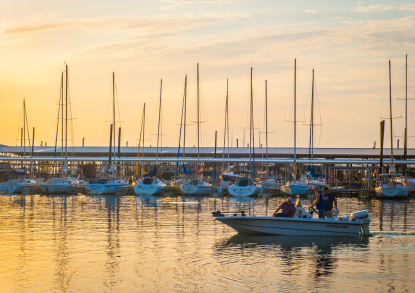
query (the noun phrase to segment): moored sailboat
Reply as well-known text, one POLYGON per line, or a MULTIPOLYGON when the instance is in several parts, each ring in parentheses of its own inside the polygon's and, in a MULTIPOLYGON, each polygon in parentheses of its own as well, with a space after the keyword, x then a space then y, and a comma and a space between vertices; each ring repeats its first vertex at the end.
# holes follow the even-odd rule
MULTIPOLYGON (((159 113, 158 128, 157 139, 156 166, 153 171, 148 173, 144 174, 140 180, 138 180, 134 186, 134 193, 141 195, 159 195, 163 194, 163 191, 166 186, 166 184, 157 178, 158 159, 159 151, 158 153, 159 147, 159 139, 161 127, 161 116, 162 94, 162 79, 160 85, 160 92, 159 113)), ((144 125, 144 113, 143 111, 143 127, 144 125)))
MULTIPOLYGON (((68 193, 72 190, 78 188, 79 182, 77 177, 63 177, 68 175, 68 155, 67 148, 68 132, 67 134, 68 126, 68 66, 66 63, 65 70, 65 75, 66 79, 65 80, 65 157, 63 162, 63 166, 61 172, 61 178, 52 178, 48 180, 44 183, 40 185, 41 191, 45 193, 68 193)), ((61 87, 62 93, 62 102, 63 100, 63 90, 64 86, 62 81, 61 87)), ((63 136, 63 128, 62 130, 62 138, 63 136)), ((63 115, 62 118, 63 121, 63 115)))
POLYGON ((183 175, 191 175, 195 177, 191 180, 185 181, 181 188, 183 194, 188 195, 207 195, 211 193, 213 189, 212 185, 202 180, 203 174, 200 168, 200 122, 200 107, 199 84, 199 64, 197 64, 197 123, 197 148, 198 152, 197 161, 198 171, 195 173, 197 174, 189 173, 186 174, 186 169, 183 163, 183 175))
POLYGON ((126 179, 117 177, 116 157, 115 150, 116 141, 115 130, 115 76, 114 71, 112 77, 113 85, 113 123, 110 127, 110 136, 109 159, 109 169, 105 171, 109 176, 106 178, 101 178, 97 180, 91 181, 88 182, 85 187, 87 194, 94 195, 104 195, 115 194, 118 189, 128 188, 128 183, 126 179), (113 135, 114 151, 113 164, 111 163, 112 141, 112 137, 113 135))
POLYGON ((381 198, 404 198, 408 197, 409 189, 405 187, 403 183, 396 181, 395 179, 403 174, 396 174, 394 166, 393 145, 393 139, 392 104, 392 100, 391 77, 391 62, 389 59, 389 99, 390 105, 389 110, 390 118, 389 116, 390 122, 390 129, 391 151, 391 165, 389 169, 389 174, 380 174, 380 181, 378 185, 375 189, 375 193, 376 197, 381 198))
MULTIPOLYGON (((252 171, 251 156, 251 151, 249 155, 250 160, 249 163, 249 171, 243 171, 238 173, 243 173, 247 175, 247 178, 242 178, 234 184, 228 187, 228 190, 231 195, 234 196, 246 197, 259 195, 262 190, 262 186, 258 183, 252 180, 251 177, 255 175, 252 171)), ((254 149, 253 139, 254 135, 253 104, 253 94, 252 77, 253 69, 251 66, 251 73, 250 86, 251 90, 250 99, 250 146, 254 149)), ((254 161, 255 159, 254 155, 253 157, 254 161)))

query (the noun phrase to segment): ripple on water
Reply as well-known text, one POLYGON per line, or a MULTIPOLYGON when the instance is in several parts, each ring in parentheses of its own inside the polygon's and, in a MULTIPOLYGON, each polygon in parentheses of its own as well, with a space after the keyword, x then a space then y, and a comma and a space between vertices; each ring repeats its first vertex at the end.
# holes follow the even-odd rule
MULTIPOLYGON (((213 219, 211 212, 216 210, 227 211, 245 210, 250 215, 269 215, 281 202, 283 198, 219 198, 207 197, 99 196, 82 196, 0 195, 0 281, 4 292, 32 292, 55 291, 76 292, 146 291, 209 292, 214 291, 297 292, 415 291, 413 272, 415 268, 415 250, 414 246, 415 224, 415 205, 413 201, 362 201, 355 198, 338 198, 341 213, 347 214, 355 210, 368 209, 371 219, 371 237, 279 237, 236 234, 232 229, 213 219)), ((310 200, 305 200, 302 204, 307 205, 310 200)))

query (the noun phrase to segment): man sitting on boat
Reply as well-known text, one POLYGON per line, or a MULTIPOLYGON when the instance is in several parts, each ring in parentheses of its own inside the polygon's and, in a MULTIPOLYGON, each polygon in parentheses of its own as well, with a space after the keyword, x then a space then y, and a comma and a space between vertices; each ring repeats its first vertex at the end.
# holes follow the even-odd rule
POLYGON ((296 211, 296 210, 295 206, 290 197, 288 197, 286 201, 281 204, 275 211, 272 216, 273 217, 293 217, 296 211), (276 213, 280 210, 282 210, 282 212, 280 213, 276 213))
POLYGON ((309 208, 311 209, 314 206, 316 206, 318 213, 320 219, 324 219, 324 215, 325 209, 324 201, 321 194, 320 189, 318 186, 315 186, 314 189, 316 195, 316 199, 309 208))
POLYGON ((337 201, 334 195, 330 192, 328 187, 324 187, 323 190, 323 198, 325 207, 324 216, 324 217, 329 218, 333 217, 332 211, 333 207, 333 202, 336 210, 337 210, 337 201))

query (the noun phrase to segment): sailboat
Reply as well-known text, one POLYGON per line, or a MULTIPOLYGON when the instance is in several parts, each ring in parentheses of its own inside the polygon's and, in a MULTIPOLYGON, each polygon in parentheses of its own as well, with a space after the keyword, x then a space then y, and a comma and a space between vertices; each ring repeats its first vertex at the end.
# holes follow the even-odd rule
MULTIPOLYGON (((405 68, 405 119, 404 140, 404 159, 407 160, 407 135, 408 131, 407 126, 407 100, 408 102, 407 95, 407 71, 408 67, 407 66, 407 55, 406 53, 405 68)), ((408 188, 410 192, 411 192, 415 191, 415 179, 407 176, 408 172, 407 171, 407 166, 405 166, 404 172, 405 172, 404 176, 401 177, 397 179, 397 181, 404 184, 404 186, 408 188)))
MULTIPOLYGON (((272 176, 269 175, 269 172, 268 163, 266 163, 266 167, 264 179, 262 182, 262 185, 264 189, 275 189, 280 187, 280 182, 279 184, 277 174, 275 174, 272 176)), ((266 157, 268 160, 268 109, 267 88, 267 80, 265 80, 265 120, 266 128, 265 132, 266 136, 266 157)))
MULTIPOLYGON (((199 84, 199 64, 197 64, 197 123, 197 135, 198 155, 197 160, 198 172, 196 172, 200 174, 186 174, 195 176, 195 179, 185 182, 181 187, 183 194, 190 195, 206 195, 211 193, 213 189, 212 185, 202 180, 197 179, 198 177, 202 177, 203 175, 201 171, 200 164, 200 151, 199 153, 200 145, 200 107, 199 84)), ((185 175, 185 167, 183 163, 183 172, 185 175)))
MULTIPOLYGON (((29 188, 34 188, 36 185, 36 181, 32 178, 26 178, 12 179, 3 184, 0 188, 0 191, 6 193, 22 193, 22 186, 26 186, 29 188)), ((24 157, 26 157, 26 132, 29 135, 28 129, 27 116, 25 98, 23 100, 23 121, 22 136, 24 148, 24 157)), ((26 167, 14 171, 16 172, 14 174, 22 176, 26 175, 26 167)), ((32 170, 34 169, 32 165, 31 171, 31 175, 33 174, 32 170)), ((31 143, 29 137, 29 149, 31 143)), ((31 159, 33 153, 31 151, 31 159)), ((32 144, 33 146, 33 139, 32 144)))
MULTIPOLYGON (((44 183, 40 185, 41 191, 45 193, 69 193, 70 190, 78 188, 79 184, 78 177, 64 177, 65 174, 67 176, 68 168, 67 140, 68 136, 67 132, 68 116, 68 66, 66 63, 65 74, 66 79, 65 92, 65 112, 66 110, 65 119, 65 157, 63 167, 61 171, 61 178, 52 178, 48 180, 44 183)), ((63 104, 63 80, 61 83, 62 102, 63 104)), ((62 138, 63 136, 63 128, 62 130, 62 138)))
MULTIPOLYGON (((309 159, 314 159, 314 87, 315 83, 314 78, 314 69, 312 69, 312 85, 311 106, 310 127, 310 131, 309 152, 309 159)), ((307 181, 310 185, 314 186, 316 185, 322 188, 326 186, 325 182, 321 180, 325 178, 326 177, 322 174, 318 174, 314 172, 314 166, 309 164, 307 173, 306 175, 307 181)))
MULTIPOLYGON (((250 170, 248 171, 237 172, 240 174, 245 174, 248 178, 242 178, 236 183, 228 187, 228 191, 232 196, 236 196, 245 197, 259 195, 262 190, 262 186, 249 177, 254 176, 254 172, 251 172, 252 168, 251 159, 251 150, 249 154, 250 162, 249 164, 250 170)), ((251 66, 251 82, 250 87, 251 85, 250 106, 250 145, 254 150, 253 138, 254 134, 253 111, 253 96, 252 75, 253 69, 251 66)), ((254 160, 254 155, 253 158, 254 160)))
POLYGON ((115 75, 113 71, 112 79, 113 83, 113 123, 110 127, 110 140, 109 163, 109 169, 105 171, 109 176, 109 178, 105 178, 93 181, 89 181, 86 185, 86 190, 87 194, 102 195, 111 194, 115 194, 117 189, 127 188, 129 183, 125 180, 127 179, 117 178, 116 158, 115 149, 116 136, 115 135, 115 91, 115 75), (111 148, 112 138, 113 134, 114 151, 113 164, 111 164, 111 154, 112 146, 111 148))
POLYGON ((287 182, 285 185, 281 186, 281 191, 283 194, 294 195, 305 195, 308 191, 309 190, 313 188, 313 185, 306 181, 300 180, 299 182, 297 179, 296 153, 296 97, 296 58, 294 61, 294 177, 293 175, 294 179, 295 180, 287 182))
MULTIPOLYGON (((242 176, 231 171, 232 166, 228 163, 227 168, 221 175, 220 188, 225 192, 228 190, 229 186, 235 183, 239 180, 243 178, 242 176)), ((226 140, 227 142, 227 153, 228 159, 230 158, 229 139, 229 105, 228 100, 229 102, 228 85, 228 78, 227 80, 227 90, 226 94, 225 113, 225 124, 224 131, 223 158, 225 158, 225 154, 226 140)))
MULTIPOLYGON (((186 128, 187 96, 187 75, 186 73, 185 78, 182 106, 181 120, 179 136, 179 141, 177 157, 178 159, 180 156, 181 145, 182 133, 182 129, 183 131, 183 144, 182 157, 185 158, 186 152, 186 128)), ((187 173, 182 171, 186 169, 183 163, 183 168, 179 168, 179 162, 176 162, 176 170, 174 180, 170 181, 170 186, 173 187, 181 189, 181 186, 187 182, 188 182, 192 179, 186 178, 181 175, 187 175, 185 174, 187 173)))
POLYGON ((393 130, 392 107, 391 80, 391 62, 389 59, 389 90, 390 112, 390 118, 389 116, 390 124, 391 156, 391 165, 389 169, 389 173, 381 174, 379 175, 381 179, 378 185, 375 189, 375 193, 376 197, 381 198, 407 198, 409 193, 408 187, 405 187, 403 183, 396 180, 397 178, 402 176, 402 174, 395 173, 395 169, 393 165, 393 130))
MULTIPOLYGON (((157 175, 158 158, 159 140, 161 125, 161 116, 162 94, 162 80, 161 78, 160 89, 159 115, 158 123, 157 146, 157 153, 156 155, 157 159, 156 166, 153 171, 148 173, 144 174, 140 180, 138 180, 134 186, 134 193, 141 195, 159 195, 163 194, 163 191, 166 186, 166 184, 156 177, 157 175)), ((145 113, 143 109, 143 128, 144 126, 144 121, 145 113)))

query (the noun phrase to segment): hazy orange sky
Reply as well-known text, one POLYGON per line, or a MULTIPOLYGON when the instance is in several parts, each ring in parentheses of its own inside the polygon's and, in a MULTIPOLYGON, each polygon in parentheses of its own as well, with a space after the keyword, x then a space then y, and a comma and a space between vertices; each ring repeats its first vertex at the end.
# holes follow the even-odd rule
MULTIPOLYGON (((405 1, 358 1, 305 1, 179 0, 149 1, 72 1, 65 3, 57 1, 0 0, 0 90, 1 108, 0 117, 1 145, 19 145, 23 96, 26 97, 29 128, 36 127, 36 145, 43 141, 53 146, 55 140, 60 81, 65 61, 69 66, 70 94, 74 119, 73 139, 69 144, 80 145, 84 136, 86 146, 107 146, 111 108, 112 72, 115 72, 123 138, 123 145, 128 141, 130 146, 138 144, 143 103, 146 102, 146 145, 156 145, 157 123, 160 79, 163 78, 163 145, 176 146, 178 142, 184 82, 184 76, 188 73, 188 124, 196 120, 196 63, 200 64, 202 110, 202 146, 213 146, 215 129, 219 137, 219 146, 223 145, 224 115, 227 77, 229 81, 230 129, 233 147, 237 138, 241 146, 249 119, 250 69, 253 66, 255 139, 257 145, 260 137, 265 147, 264 84, 268 79, 269 121, 269 146, 289 147, 293 145, 293 117, 293 62, 297 57, 298 147, 308 147, 311 89, 311 71, 314 67, 319 105, 316 109, 316 123, 322 123, 322 127, 316 128, 316 147, 372 147, 375 139, 379 147, 379 120, 389 115, 388 87, 388 58, 392 60, 392 88, 394 116, 403 118, 394 120, 394 135, 402 137, 404 121, 404 68, 405 54, 408 53, 409 77, 409 98, 414 98, 415 66, 415 4, 405 1)), ((409 101, 409 135, 414 136, 414 101, 409 101)), ((189 125, 186 141, 188 146, 196 145, 196 128, 189 125)), ((408 147, 414 147, 415 141, 410 137, 408 147)), ((390 130, 387 122, 387 138, 390 130)))

